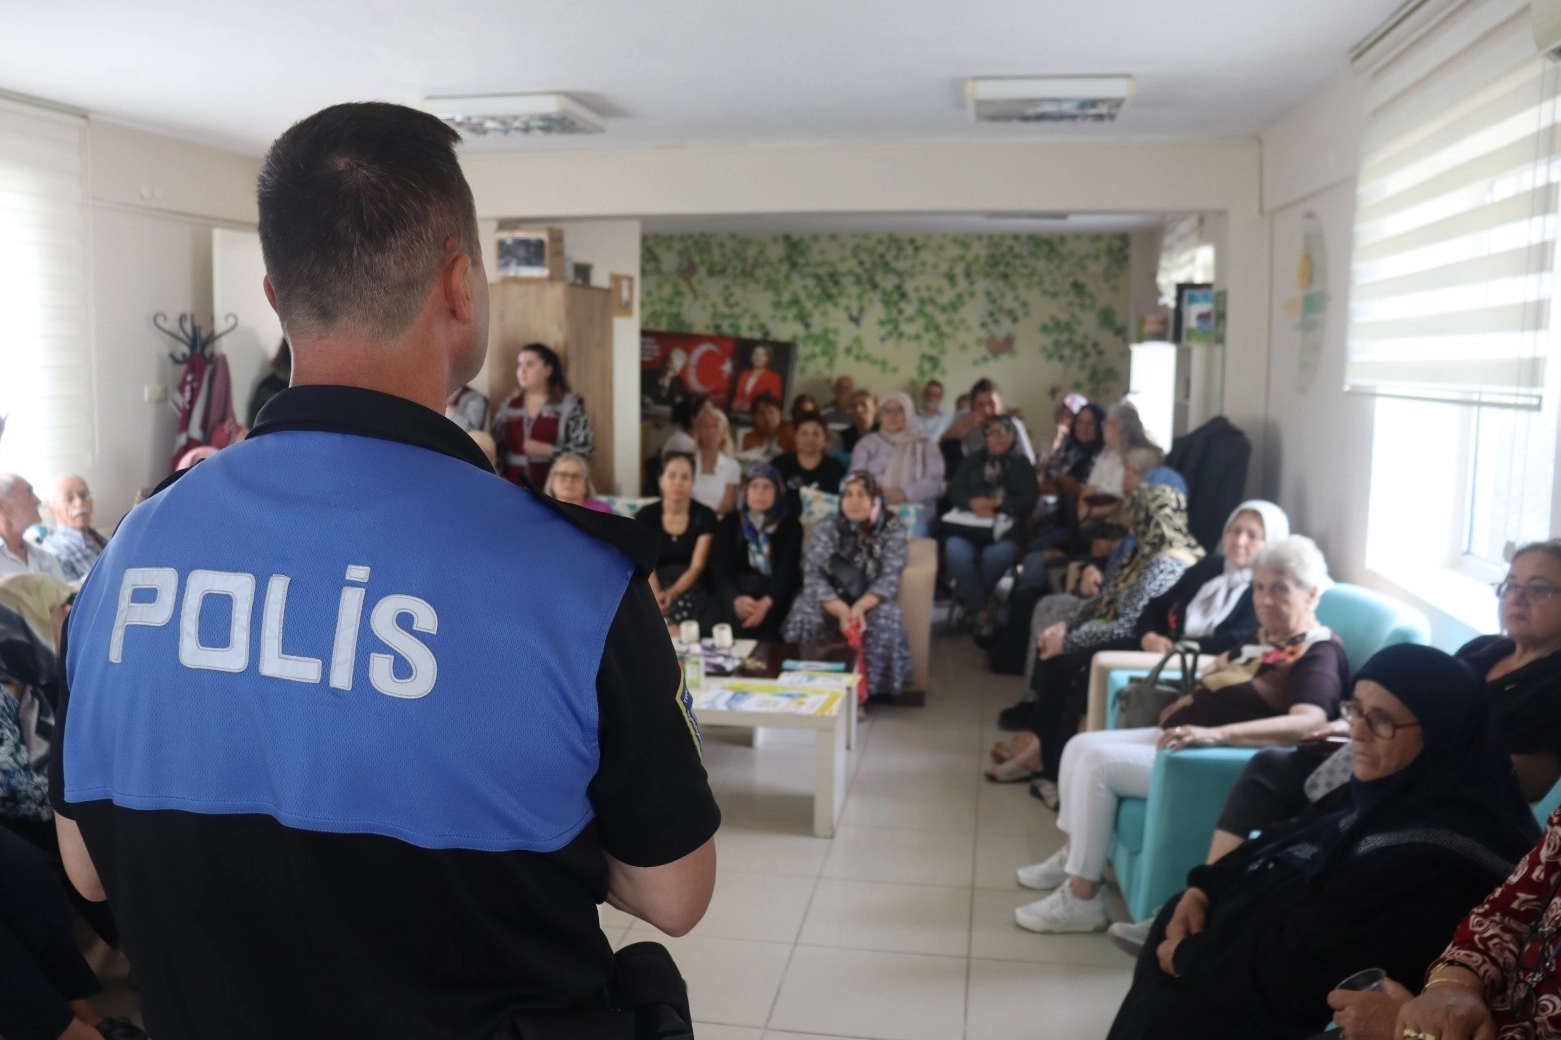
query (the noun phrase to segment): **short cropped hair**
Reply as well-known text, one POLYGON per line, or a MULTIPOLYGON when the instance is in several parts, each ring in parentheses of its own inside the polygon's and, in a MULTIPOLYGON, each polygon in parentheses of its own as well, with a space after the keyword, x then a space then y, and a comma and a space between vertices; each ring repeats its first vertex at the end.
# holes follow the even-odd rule
POLYGON ((381 101, 330 106, 293 125, 274 142, 265 158, 258 183, 259 231, 265 264, 284 329, 327 330, 343 326, 358 327, 379 338, 394 338, 412 325, 447 258, 446 243, 453 235, 479 272, 483 266, 473 197, 455 154, 460 134, 431 114, 381 101))
POLYGON ((1557 562, 1561 562, 1561 540, 1555 539, 1528 543, 1518 548, 1513 554, 1510 562, 1515 563, 1520 557, 1535 553, 1541 553, 1550 557, 1557 562))
POLYGON ((1293 535, 1269 544, 1257 553, 1252 562, 1252 568, 1270 570, 1284 574, 1299 586, 1309 590, 1325 590, 1333 584, 1324 555, 1312 539, 1302 535, 1293 535))

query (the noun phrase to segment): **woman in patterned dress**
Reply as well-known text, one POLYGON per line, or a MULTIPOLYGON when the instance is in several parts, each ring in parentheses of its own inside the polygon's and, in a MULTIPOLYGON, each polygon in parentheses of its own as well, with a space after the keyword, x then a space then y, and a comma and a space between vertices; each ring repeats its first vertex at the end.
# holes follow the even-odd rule
POLYGON ((867 472, 850 474, 843 482, 839 514, 820 522, 813 533, 804 564, 804 585, 785 624, 784 635, 789 642, 821 643, 856 626, 861 629, 869 693, 898 696, 912 681, 913 670, 910 646, 902 612, 897 599, 901 574, 907 562, 908 540, 904 525, 886 506, 875 479, 867 472), (865 590, 852 599, 851 581, 847 574, 859 570, 865 590), (837 566, 836 561, 848 563, 847 567, 837 566))
POLYGON ((570 390, 560 359, 552 349, 538 342, 522 347, 517 360, 518 391, 503 404, 494 417, 492 431, 498 450, 501 475, 518 484, 525 478, 538 488, 545 486, 554 458, 564 453, 575 454, 588 461, 594 455, 594 434, 581 397, 570 390))

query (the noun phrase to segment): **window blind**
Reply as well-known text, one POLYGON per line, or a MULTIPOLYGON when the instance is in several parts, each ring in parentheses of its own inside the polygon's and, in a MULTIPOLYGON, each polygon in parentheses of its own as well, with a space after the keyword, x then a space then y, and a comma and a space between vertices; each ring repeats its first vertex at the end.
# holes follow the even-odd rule
POLYGON ((1530 31, 1527 2, 1486 0, 1464 5, 1372 72, 1367 97, 1368 115, 1358 187, 1345 384, 1349 391, 1537 410, 1542 403, 1554 312, 1558 195, 1556 100, 1561 76, 1537 54, 1530 31))
POLYGON ((94 448, 92 371, 89 347, 86 231, 83 176, 83 118, 0 98, 0 321, 0 415, 8 416, 0 447, 0 471, 16 471, 38 485, 65 471, 86 468, 94 448))

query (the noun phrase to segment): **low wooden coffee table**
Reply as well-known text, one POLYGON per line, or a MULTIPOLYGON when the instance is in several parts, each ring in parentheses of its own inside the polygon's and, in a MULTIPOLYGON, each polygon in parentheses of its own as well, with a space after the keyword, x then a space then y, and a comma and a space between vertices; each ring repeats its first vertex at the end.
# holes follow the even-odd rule
MULTIPOLYGON (((812 731, 815 735, 814 833, 820 837, 832 837, 844 800, 848 748, 854 745, 857 711, 854 693, 838 698, 826 713, 806 715, 783 712, 701 708, 696 711, 701 726, 727 726, 757 729, 786 729, 812 731)), ((850 668, 855 664, 856 653, 852 648, 771 642, 761 642, 751 656, 765 664, 765 671, 730 677, 737 679, 776 679, 786 660, 797 660, 840 662, 850 668)))

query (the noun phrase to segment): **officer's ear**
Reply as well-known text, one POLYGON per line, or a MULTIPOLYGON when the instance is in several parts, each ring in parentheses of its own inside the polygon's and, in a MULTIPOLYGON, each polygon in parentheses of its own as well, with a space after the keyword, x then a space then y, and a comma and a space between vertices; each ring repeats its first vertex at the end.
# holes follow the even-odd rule
POLYGON ((273 311, 279 314, 277 307, 276 295, 273 286, 269 279, 269 275, 263 275, 263 287, 264 293, 273 311))
POLYGON ((474 279, 483 277, 482 270, 463 249, 460 239, 452 235, 446 241, 447 261, 441 273, 440 284, 445 297, 445 302, 457 320, 464 324, 470 323, 476 318, 476 304, 474 279))

